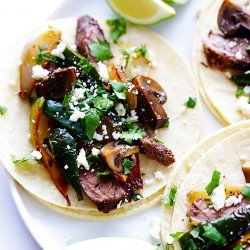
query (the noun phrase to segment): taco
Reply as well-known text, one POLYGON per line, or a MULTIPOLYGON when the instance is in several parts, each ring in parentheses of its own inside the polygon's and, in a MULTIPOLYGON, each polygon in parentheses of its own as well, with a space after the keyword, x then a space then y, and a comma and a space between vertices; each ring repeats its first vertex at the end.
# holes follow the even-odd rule
POLYGON ((227 128, 221 131, 210 138, 206 139, 198 145, 185 157, 177 168, 178 172, 186 172, 190 169, 187 175, 182 177, 177 173, 174 177, 175 182, 172 187, 167 189, 163 198, 164 205, 162 211, 162 228, 161 233, 164 244, 173 249, 248 249, 250 245, 249 239, 250 223, 250 170, 249 166, 250 160, 249 154, 250 150, 249 144, 250 140, 250 122, 246 121, 227 128), (171 195, 173 188, 176 192, 171 195), (172 203, 167 202, 171 197, 172 203))
POLYGON ((226 125, 241 121, 250 118, 249 90, 250 56, 249 43, 250 45, 250 20, 249 1, 241 0, 218 0, 211 3, 201 14, 195 39, 193 51, 194 55, 194 63, 197 79, 201 93, 207 105, 219 120, 226 125))
POLYGON ((115 250, 119 248, 119 249, 124 250, 128 249, 133 250, 155 250, 157 246, 154 246, 148 243, 141 240, 130 238, 110 237, 103 237, 105 238, 100 238, 92 239, 80 242, 73 244, 66 248, 68 250, 78 250, 83 249, 94 250, 98 249, 109 250, 115 250))
MULTIPOLYGON (((1 118, 0 129, 2 143, 0 147, 2 162, 8 171, 25 189, 42 202, 64 213, 83 218, 108 215, 121 215, 131 213, 147 207, 157 201, 164 188, 167 178, 174 166, 188 149, 197 142, 201 130, 200 107, 197 91, 193 78, 186 65, 172 47, 156 34, 144 28, 122 24, 126 32, 116 43, 108 43, 109 28, 104 19, 96 20, 88 16, 83 16, 77 19, 73 18, 51 21, 37 32, 33 32, 28 43, 20 42, 5 58, 3 65, 4 70, 1 75, 1 104, 6 106, 8 110, 1 118)), ((122 20, 108 20, 109 25, 115 23, 121 25, 122 20)))

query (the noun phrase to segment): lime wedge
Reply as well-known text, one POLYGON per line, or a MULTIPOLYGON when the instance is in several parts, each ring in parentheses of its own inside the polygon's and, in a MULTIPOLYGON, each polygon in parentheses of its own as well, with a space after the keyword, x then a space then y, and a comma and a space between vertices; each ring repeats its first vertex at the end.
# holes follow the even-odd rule
POLYGON ((161 0, 167 4, 169 3, 182 4, 186 4, 184 3, 188 2, 188 0, 161 0))
POLYGON ((170 18, 174 16, 175 15, 175 11, 172 7, 165 3, 161 0, 106 0, 107 2, 116 14, 124 18, 130 22, 133 23, 141 25, 145 25, 145 26, 154 24, 170 18))

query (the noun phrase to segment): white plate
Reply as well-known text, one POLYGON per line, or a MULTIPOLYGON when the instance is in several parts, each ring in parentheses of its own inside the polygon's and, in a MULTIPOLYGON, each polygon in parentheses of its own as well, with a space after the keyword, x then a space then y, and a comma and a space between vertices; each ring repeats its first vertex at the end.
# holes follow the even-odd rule
MULTIPOLYGON (((63 249, 68 245, 79 241, 96 237, 109 236, 116 236, 131 237, 150 241, 150 237, 148 231, 148 226, 152 217, 159 216, 160 210, 159 205, 138 214, 120 219, 105 221, 85 221, 76 219, 62 215, 43 205, 32 197, 11 179, 10 184, 11 192, 19 212, 29 230, 40 246, 44 249, 63 249)), ((165 37, 176 47, 190 65, 192 64, 192 39, 194 34, 197 14, 201 6, 207 1, 193 0, 186 5, 177 8, 177 16, 173 19, 150 28, 165 37)), ((48 18, 52 19, 71 16, 78 16, 84 14, 112 17, 114 15, 107 6, 104 0, 87 1, 81 0, 66 1, 55 10, 48 18)), ((205 131, 204 135, 206 136, 222 127, 208 111, 204 106, 204 117, 205 131)))

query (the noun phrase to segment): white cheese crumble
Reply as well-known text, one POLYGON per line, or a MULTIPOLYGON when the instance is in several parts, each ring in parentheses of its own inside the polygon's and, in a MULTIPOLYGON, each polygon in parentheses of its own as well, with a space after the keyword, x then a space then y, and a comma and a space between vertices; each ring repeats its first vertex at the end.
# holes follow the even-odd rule
POLYGON ((154 183, 154 180, 152 179, 145 179, 144 182, 145 185, 150 185, 154 183))
POLYGON ((70 47, 72 51, 76 52, 77 51, 77 47, 76 44, 72 44, 70 47))
POLYGON ((138 118, 137 114, 135 110, 131 110, 130 113, 130 117, 129 117, 125 120, 130 121, 137 121, 138 119, 138 118))
POLYGON ((250 104, 248 103, 249 99, 248 97, 242 96, 238 99, 236 107, 238 111, 242 113, 242 114, 246 116, 250 116, 250 104))
POLYGON ((90 168, 90 167, 87 161, 86 157, 86 153, 84 149, 82 148, 80 151, 80 152, 77 158, 77 163, 78 169, 81 165, 82 166, 87 170, 91 169, 90 168))
POLYGON ((233 205, 234 206, 235 206, 240 203, 241 203, 241 202, 243 198, 243 197, 241 194, 237 197, 236 195, 230 196, 230 197, 226 199, 225 203, 225 207, 229 207, 233 205))
POLYGON ((153 217, 151 220, 149 227, 149 232, 154 242, 159 242, 160 240, 160 229, 161 221, 160 217, 153 217))
POLYGON ((35 158, 37 160, 41 160, 42 156, 41 152, 40 152, 36 150, 34 150, 31 154, 31 156, 35 158))
POLYGON ((149 66, 153 67, 157 67, 157 62, 154 57, 154 54, 152 50, 148 50, 147 53, 146 57, 149 61, 149 63, 150 61, 149 66))
POLYGON ((165 179, 161 171, 157 170, 159 171, 154 172, 154 177, 159 180, 164 180, 165 179))
POLYGON ((250 86, 245 86, 247 87, 243 87, 245 88, 243 90, 245 94, 250 94, 250 86))
POLYGON ((102 141, 103 139, 103 135, 99 134, 100 133, 95 132, 93 138, 94 139, 96 139, 98 141, 102 141))
POLYGON ((166 242, 166 243, 170 245, 174 243, 174 239, 171 235, 167 234, 165 238, 166 242))
POLYGON ((211 200, 215 209, 215 210, 219 211, 220 209, 224 207, 225 202, 226 198, 225 188, 223 184, 220 184, 219 186, 214 189, 211 195, 211 200))
POLYGON ((229 47, 232 48, 236 46, 237 44, 237 42, 235 41, 230 41, 229 43, 229 47))
POLYGON ((73 92, 72 99, 71 97, 71 102, 74 102, 72 103, 79 101, 79 100, 83 100, 84 99, 84 95, 86 91, 86 89, 84 88, 75 88, 73 92))
POLYGON ((101 77, 104 82, 108 82, 109 80, 109 74, 107 66, 103 63, 102 62, 98 62, 97 65, 98 67, 98 71, 101 77))
POLYGON ((92 147, 92 154, 96 156, 100 154, 100 150, 94 147, 93 149, 92 147))
POLYGON ((125 109, 123 104, 122 103, 118 103, 115 108, 115 109, 117 112, 118 116, 125 116, 126 114, 126 109, 125 109))
POLYGON ((121 137, 121 133, 119 132, 114 131, 113 133, 112 131, 112 137, 116 140, 117 140, 121 137))
POLYGON ((235 54, 235 58, 239 60, 242 60, 243 59, 243 55, 242 55, 241 51, 239 51, 235 54))
POLYGON ((66 170, 70 167, 67 165, 65 165, 64 168, 66 170))
POLYGON ((32 78, 38 80, 46 78, 49 74, 50 72, 42 67, 41 65, 36 65, 32 67, 32 78))
POLYGON ((79 121, 77 120, 80 119, 81 119, 85 117, 85 113, 80 111, 76 109, 75 109, 73 113, 70 117, 69 120, 75 122, 79 121))
POLYGON ((64 54, 63 56, 63 52, 64 52, 66 48, 66 44, 64 42, 60 42, 57 46, 57 48, 52 50, 51 53, 51 54, 60 58, 64 60, 65 58, 64 54))

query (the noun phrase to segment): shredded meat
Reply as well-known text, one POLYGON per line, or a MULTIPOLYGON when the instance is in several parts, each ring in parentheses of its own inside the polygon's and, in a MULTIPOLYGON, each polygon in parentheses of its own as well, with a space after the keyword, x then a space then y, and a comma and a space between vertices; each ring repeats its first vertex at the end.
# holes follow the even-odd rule
POLYGON ((141 148, 141 153, 145 154, 148 157, 153 160, 156 160, 160 163, 166 166, 168 166, 174 163, 175 161, 173 153, 165 146, 156 141, 155 139, 150 136, 147 136, 140 140, 141 148))
POLYGON ((248 204, 249 206, 249 200, 245 198, 241 201, 242 202, 235 206, 225 207, 219 210, 220 211, 215 210, 212 206, 207 204, 207 201, 203 199, 199 199, 194 202, 193 203, 190 209, 187 214, 189 220, 193 222, 204 223, 210 222, 220 218, 226 215, 232 214, 234 212, 240 210, 238 209, 245 208, 248 204))
POLYGON ((250 43, 250 40, 243 38, 226 38, 219 34, 215 34, 210 31, 208 38, 204 42, 204 51, 206 55, 209 66, 217 68, 221 70, 224 70, 228 68, 243 70, 250 68, 250 54, 246 50, 250 43))

